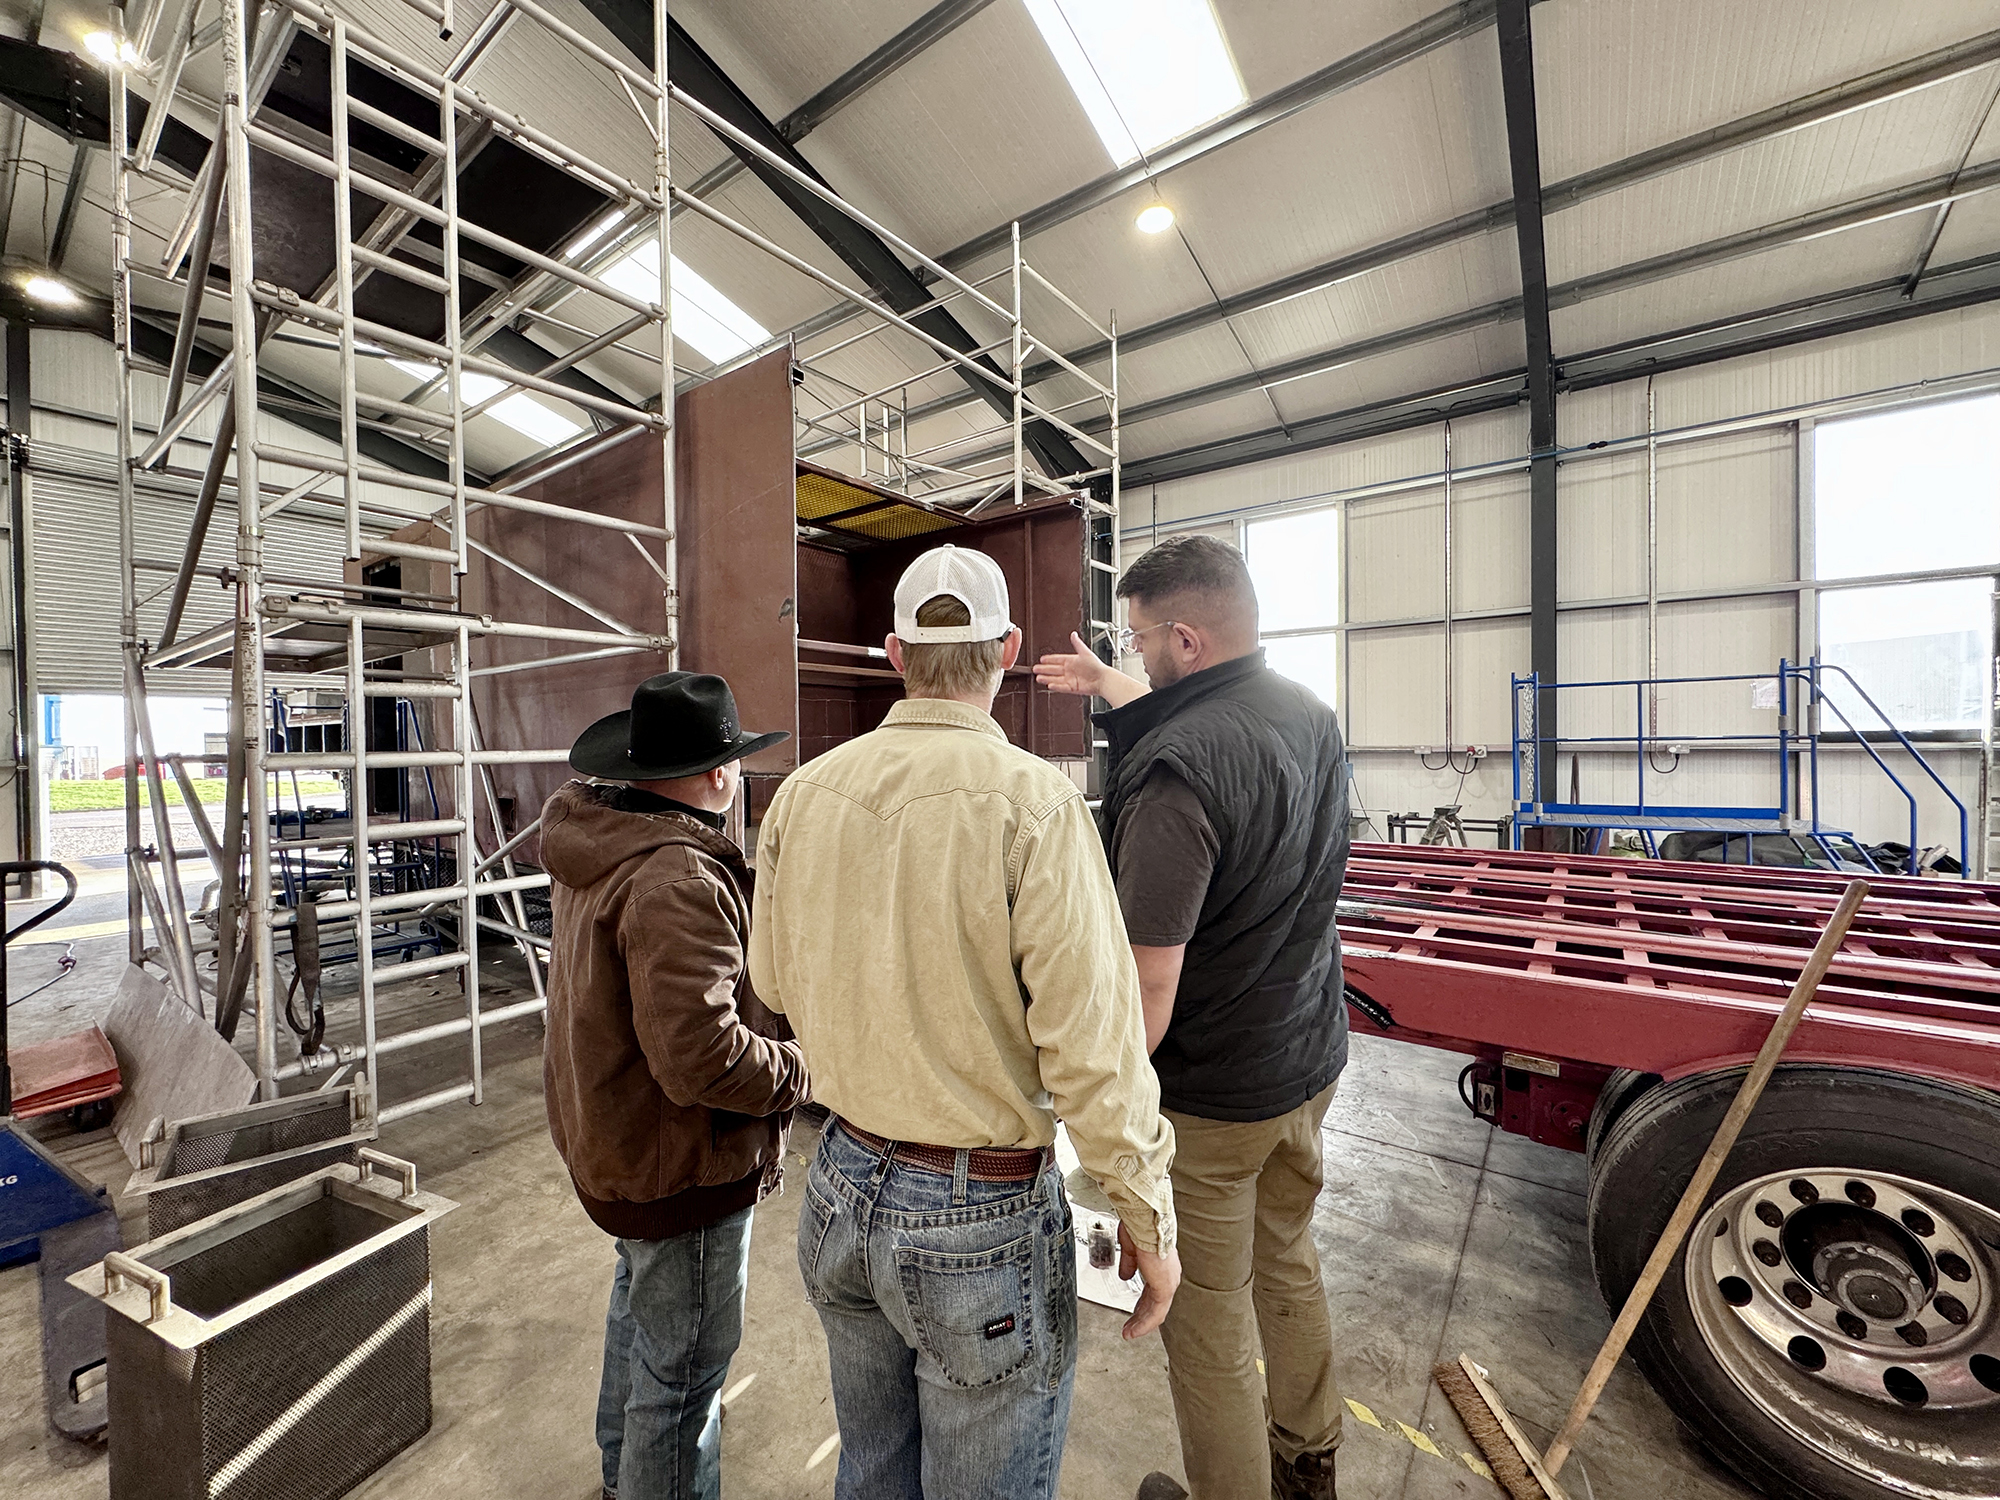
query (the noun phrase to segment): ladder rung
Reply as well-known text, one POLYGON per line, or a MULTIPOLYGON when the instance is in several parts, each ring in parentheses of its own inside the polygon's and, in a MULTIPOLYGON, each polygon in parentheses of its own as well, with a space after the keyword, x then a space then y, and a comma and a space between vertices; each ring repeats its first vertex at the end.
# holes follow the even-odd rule
POLYGON ((352 244, 351 251, 356 260, 375 269, 395 276, 443 295, 450 292, 450 283, 442 276, 358 244, 352 244))
POLYGON ((450 836, 462 833, 466 827, 462 819, 438 819, 418 821, 393 821, 371 822, 367 825, 367 837, 370 842, 450 836))
POLYGON ((400 558, 454 564, 458 561, 458 553, 448 549, 394 540, 384 537, 369 537, 362 542, 362 550, 367 553, 379 553, 400 558))
POLYGON ((392 982, 465 967, 469 961, 469 954, 463 951, 439 954, 429 959, 416 960, 391 966, 383 966, 375 969, 376 982, 392 982))
MULTIPOLYGON (((463 884, 445 887, 427 888, 374 895, 371 900, 371 917, 379 918, 430 905, 452 904, 464 900, 466 892, 463 884)), ((359 901, 352 899, 316 902, 315 909, 321 923, 358 916, 359 901)), ((273 917, 274 928, 295 925, 293 913, 282 912, 273 917)))
POLYGON ((402 140, 433 156, 442 157, 446 152, 441 140, 351 95, 347 98, 347 108, 351 118, 361 120, 402 140))
POLYGON ((357 390, 356 395, 357 406, 381 415, 399 417, 433 427, 448 426, 451 420, 449 412, 392 399, 357 390))
POLYGON ((407 683, 385 682, 364 683, 363 696, 370 698, 434 698, 455 699, 461 696, 461 689, 454 683, 411 682, 407 683))
POLYGON ((454 751, 401 751, 371 752, 362 757, 352 750, 339 752, 272 752, 263 757, 265 770, 353 770, 358 757, 368 769, 395 769, 455 765, 462 761, 462 755, 454 751))

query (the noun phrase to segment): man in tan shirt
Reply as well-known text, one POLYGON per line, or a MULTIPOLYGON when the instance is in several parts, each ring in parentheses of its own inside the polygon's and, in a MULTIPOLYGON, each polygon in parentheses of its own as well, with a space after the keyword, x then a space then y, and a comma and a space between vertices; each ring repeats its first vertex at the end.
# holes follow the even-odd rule
POLYGON ((1078 789, 1052 766, 1010 745, 989 712, 1003 673, 1021 649, 999 567, 981 553, 947 546, 922 555, 899 582, 889 653, 909 692, 881 727, 804 766, 780 788, 763 823, 748 967, 760 998, 790 1019, 831 1120, 809 1175, 799 1223, 800 1272, 826 1332, 842 1447, 836 1484, 838 1500, 1022 1500, 1056 1495, 1076 1357, 1075 1255, 1070 1216, 1050 1149, 1060 1115, 1084 1165, 1119 1209, 1123 1274, 1139 1269, 1146 1287, 1124 1335, 1139 1338, 1164 1319, 1179 1277, 1169 1168, 1174 1146, 1146 1049, 1138 977, 1101 847, 1078 789))

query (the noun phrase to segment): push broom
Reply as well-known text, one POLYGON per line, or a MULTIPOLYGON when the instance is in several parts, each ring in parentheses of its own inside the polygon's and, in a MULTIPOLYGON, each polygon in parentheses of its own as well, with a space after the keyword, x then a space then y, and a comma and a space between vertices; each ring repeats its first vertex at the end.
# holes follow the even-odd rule
POLYGON ((1436 1366, 1432 1373, 1485 1458, 1496 1480, 1516 1500, 1568 1500, 1556 1478, 1706 1199, 1708 1193, 1838 951, 1869 888, 1864 881, 1850 882, 1621 1310, 1575 1398, 1563 1426, 1545 1453, 1539 1453, 1523 1436, 1482 1369, 1467 1356, 1436 1366))

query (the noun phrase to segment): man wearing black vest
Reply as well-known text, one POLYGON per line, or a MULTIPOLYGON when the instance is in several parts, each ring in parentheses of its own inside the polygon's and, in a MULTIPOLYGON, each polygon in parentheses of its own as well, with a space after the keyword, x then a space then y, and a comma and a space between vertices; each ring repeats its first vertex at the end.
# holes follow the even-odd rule
MULTIPOLYGON (((1118 648, 1142 657, 1149 687, 1101 662, 1075 637, 1076 654, 1044 657, 1035 672, 1046 687, 1105 698, 1112 708, 1095 716, 1111 747, 1100 824, 1140 976, 1149 1048, 1179 1145, 1173 1180, 1184 1280, 1162 1330, 1186 1471, 1196 1500, 1332 1500, 1342 1404, 1333 1372, 1331 1324, 1310 1222, 1323 1179, 1320 1130, 1348 1051, 1335 907, 1348 856, 1348 765, 1334 712, 1307 690, 1270 670, 1258 645, 1257 599, 1241 553, 1212 538, 1185 535, 1147 550, 1117 583, 1129 617, 1118 648)), ((1142 1484, 1139 1500, 1171 1500, 1188 1492, 1158 1472, 1142 1484)))

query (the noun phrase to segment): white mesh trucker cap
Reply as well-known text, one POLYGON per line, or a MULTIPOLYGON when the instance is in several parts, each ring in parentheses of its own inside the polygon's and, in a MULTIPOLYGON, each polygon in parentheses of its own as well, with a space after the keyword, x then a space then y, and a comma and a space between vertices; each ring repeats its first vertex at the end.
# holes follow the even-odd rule
POLYGON ((999 565, 985 553, 948 545, 928 551, 918 557, 902 575, 894 595, 895 634, 903 641, 917 643, 980 642, 1001 639, 1012 630, 1006 580, 999 565), (956 598, 968 608, 972 623, 962 626, 919 626, 916 618, 919 606, 940 595, 956 598))

